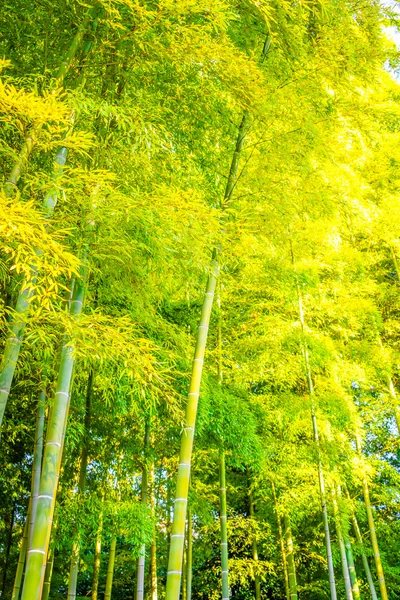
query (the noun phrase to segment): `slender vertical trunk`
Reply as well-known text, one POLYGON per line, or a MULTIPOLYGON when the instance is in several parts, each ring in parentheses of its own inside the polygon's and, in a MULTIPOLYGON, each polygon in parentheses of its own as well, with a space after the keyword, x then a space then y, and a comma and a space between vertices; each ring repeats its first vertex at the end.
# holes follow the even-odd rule
MULTIPOLYGON (((372 509, 370 501, 369 488, 366 476, 364 474, 363 479, 363 493, 365 506, 367 514, 371 542, 374 554, 374 557, 380 590, 382 600, 388 600, 388 596, 385 581, 383 569, 381 561, 377 537, 375 527, 372 509)), ((359 436, 356 436, 356 445, 358 453, 361 455, 361 441, 359 436)))
MULTIPOLYGON (((141 490, 141 502, 145 505, 147 504, 148 484, 148 475, 147 466, 148 452, 150 441, 150 424, 149 417, 146 416, 144 443, 144 451, 142 475, 141 490)), ((136 596, 136 600, 143 600, 144 595, 145 565, 146 546, 143 544, 140 549, 140 554, 137 563, 137 573, 136 596)))
MULTIPOLYGON (((255 599, 260 600, 261 596, 260 578, 256 569, 255 580, 255 599)), ((258 557, 258 550, 256 537, 254 534, 252 541, 252 551, 253 559, 256 564, 257 569, 258 557)), ((251 490, 249 490, 249 511, 251 519, 253 520, 255 519, 254 502, 253 495, 251 490)))
POLYGON ((193 538, 192 540, 193 533, 192 514, 190 506, 188 509, 187 534, 187 600, 192 600, 192 550, 193 538))
MULTIPOLYGON (((352 591, 354 600, 360 600, 360 591, 356 571, 353 553, 349 535, 347 527, 347 524, 343 522, 341 515, 340 504, 339 505, 339 511, 340 521, 342 526, 343 536, 347 560, 349 572, 352 591)), ((342 487, 338 486, 339 499, 341 499, 341 488, 342 487)))
MULTIPOLYGON (((158 596, 157 585, 157 530, 155 530, 153 539, 151 544, 150 553, 150 578, 151 600, 157 600, 158 596)), ((153 520, 155 520, 156 510, 155 487, 155 476, 154 461, 152 462, 150 473, 150 478, 151 482, 150 486, 151 492, 151 511, 153 520)))
POLYGON ((302 345, 308 389, 311 402, 311 412, 314 440, 318 454, 318 473, 323 519, 325 534, 325 543, 327 555, 329 581, 331 600, 337 600, 337 595, 335 581, 332 553, 329 524, 325 488, 325 484, 321 458, 318 429, 314 403, 314 390, 309 359, 308 349, 305 337, 305 324, 301 294, 296 269, 293 249, 291 243, 291 251, 293 267, 296 278, 296 286, 297 290, 299 318, 301 327, 302 339, 302 345))
MULTIPOLYGON (((166 595, 166 600, 179 600, 180 586, 182 571, 182 563, 188 491, 189 487, 191 459, 195 425, 205 351, 209 324, 219 267, 217 257, 219 252, 214 248, 211 267, 202 308, 202 312, 198 331, 186 412, 185 426, 181 440, 180 460, 177 479, 175 503, 167 574, 166 595)), ((242 153, 244 141, 248 129, 249 113, 245 110, 239 128, 224 195, 221 209, 231 200, 233 191, 238 179, 238 173, 239 161, 242 153)))
POLYGON ((388 596, 385 581, 383 569, 381 561, 378 543, 370 500, 368 484, 366 477, 363 478, 363 491, 364 501, 366 509, 371 540, 378 579, 381 596, 382 600, 388 600, 388 596))
POLYGON ((220 517, 221 539, 221 558, 222 580, 222 600, 229 600, 229 581, 228 558, 228 547, 227 524, 226 497, 226 477, 225 458, 225 454, 222 450, 220 453, 220 467, 219 471, 220 485, 220 517))
MULTIPOLYGON (((85 413, 84 422, 84 433, 81 453, 80 468, 78 486, 78 494, 83 495, 86 488, 86 477, 88 457, 89 431, 91 407, 91 399, 93 387, 93 378, 94 380, 93 370, 91 370, 89 374, 86 395, 85 413)), ((75 538, 72 545, 70 569, 68 592, 67 596, 68 600, 75 600, 77 586, 79 565, 80 549, 80 536, 79 532, 75 532, 75 538)))
MULTIPOLYGON (((97 600, 98 595, 99 573, 100 572, 101 554, 102 535, 103 527, 103 507, 102 507, 100 511, 98 528, 96 534, 94 561, 92 581, 91 598, 93 600, 97 600)), ((101 501, 103 505, 104 499, 104 493, 103 491, 101 501)))
POLYGON ((39 395, 37 411, 33 461, 32 472, 31 499, 31 505, 30 516, 28 526, 28 549, 31 549, 32 539, 32 534, 35 521, 37 504, 38 500, 43 453, 44 431, 45 415, 46 391, 44 386, 39 395))
POLYGON ((14 583, 11 600, 18 600, 19 598, 22 580, 23 572, 25 564, 26 555, 28 544, 28 538, 29 524, 32 501, 30 501, 26 518, 24 527, 23 534, 17 567, 14 583))
POLYGON ((187 600, 187 564, 186 543, 186 539, 185 537, 184 544, 183 562, 182 567, 182 592, 181 596, 182 600, 187 600))
POLYGON ((349 569, 342 530, 338 506, 336 496, 334 491, 332 488, 332 501, 335 519, 336 530, 340 552, 341 558, 343 576, 345 588, 346 598, 348 600, 353 600, 352 588, 350 578, 349 569))
MULTIPOLYGON (((14 318, 9 328, 9 334, 6 340, 0 367, 0 431, 19 355, 26 323, 28 318, 30 302, 32 297, 34 284, 37 276, 36 266, 31 266, 29 280, 23 283, 17 298, 14 314, 14 318)), ((78 29, 64 59, 55 75, 55 80, 61 85, 81 43, 90 21, 97 18, 97 8, 92 8, 88 12, 86 17, 78 29)), ((14 165, 5 185, 5 194, 10 197, 15 189, 35 145, 35 132, 25 138, 25 140, 19 156, 14 165)), ((64 146, 57 151, 53 176, 53 181, 57 181, 62 175, 67 156, 67 150, 64 146)), ((47 217, 51 216, 57 201, 56 191, 46 194, 44 201, 44 207, 47 217)), ((86 55, 91 50, 91 45, 86 45, 85 51, 86 55)))
POLYGON ((365 551, 363 540, 361 534, 355 514, 353 512, 352 517, 353 528, 355 532, 356 538, 360 551, 362 559, 365 572, 370 589, 372 600, 378 600, 378 598, 372 576, 367 557, 365 551))
POLYGON ((14 524, 15 508, 15 499, 13 503, 10 520, 9 523, 9 527, 7 533, 7 539, 5 551, 5 555, 3 568, 2 589, 1 593, 1 597, 4 598, 4 596, 7 580, 9 561, 10 554, 12 542, 12 537, 14 524))
POLYGON ((293 543, 292 534, 289 518, 287 514, 283 516, 285 536, 287 551, 288 577, 289 582, 289 586, 290 600, 297 600, 298 596, 297 591, 297 582, 294 555, 293 543))
POLYGON ((111 544, 109 554, 109 559, 108 563, 105 590, 104 600, 111 600, 112 584, 113 579, 115 558, 116 548, 116 541, 117 539, 116 532, 113 532, 111 540, 111 544))
POLYGON ((181 440, 181 449, 176 488, 176 492, 167 577, 166 600, 179 600, 181 578, 187 503, 189 484, 191 459, 195 425, 205 351, 209 324, 218 272, 218 262, 214 260, 207 284, 198 333, 186 411, 185 425, 181 440))
MULTIPOLYGON (((28 553, 27 563, 22 594, 22 600, 39 600, 41 595, 45 568, 45 563, 51 531, 55 500, 60 469, 62 452, 69 407, 70 389, 74 364, 74 349, 72 344, 66 341, 62 347, 58 379, 51 416, 48 423, 42 470, 35 522, 32 534, 32 546, 28 553)), ((71 304, 71 316, 78 317, 82 310, 84 295, 86 268, 83 277, 75 282, 73 298, 71 304)))
POLYGON ((282 528, 281 520, 278 508, 275 486, 274 482, 271 482, 273 493, 275 513, 276 514, 278 530, 280 547, 281 551, 283 568, 284 577, 285 589, 286 600, 290 600, 290 593, 289 582, 286 553, 283 535, 282 528))
POLYGON ((41 600, 48 600, 50 592, 51 581, 52 577, 54 562, 55 545, 56 533, 58 522, 57 516, 54 521, 49 548, 47 556, 44 579, 42 595, 41 600))

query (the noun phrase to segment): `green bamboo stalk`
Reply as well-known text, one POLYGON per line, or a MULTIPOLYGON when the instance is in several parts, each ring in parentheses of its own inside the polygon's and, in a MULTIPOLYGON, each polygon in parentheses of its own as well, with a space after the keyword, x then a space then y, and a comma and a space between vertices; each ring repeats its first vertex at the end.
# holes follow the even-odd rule
POLYGON ((385 581, 383 569, 381 561, 378 543, 370 500, 368 484, 366 477, 363 477, 363 491, 364 501, 366 509, 372 546, 373 549, 375 564, 378 577, 379 586, 382 600, 388 600, 388 596, 385 581))
POLYGON ((294 556, 294 552, 292 534, 289 518, 288 514, 284 514, 283 518, 284 524, 284 536, 286 541, 287 553, 288 575, 290 600, 298 600, 297 587, 297 582, 295 565, 294 556))
MULTIPOLYGON (((142 471, 141 492, 141 502, 145 505, 147 504, 148 486, 148 476, 147 461, 150 442, 150 419, 146 417, 144 441, 144 458, 142 471)), ((145 544, 142 544, 137 564, 136 598, 136 600, 143 600, 144 594, 145 566, 145 560, 146 548, 145 544)))
MULTIPOLYGON (((341 521, 345 548, 349 572, 349 573, 354 600, 360 600, 360 592, 355 565, 351 542, 348 531, 347 523, 345 523, 342 517, 343 513, 340 509, 340 505, 338 502, 339 509, 339 513, 341 521)), ((341 498, 341 488, 342 487, 338 486, 338 494, 340 500, 341 498)))
POLYGON ((184 551, 183 555, 182 572, 182 587, 181 600, 187 600, 187 563, 186 542, 186 538, 185 536, 184 543, 184 551))
POLYGON ((305 322, 301 295, 296 268, 292 243, 290 240, 290 246, 293 268, 295 274, 298 303, 299 318, 301 327, 303 356, 305 365, 306 377, 309 394, 311 401, 311 414, 314 440, 318 454, 318 475, 325 536, 325 543, 327 555, 329 581, 331 600, 337 600, 337 596, 334 571, 327 505, 325 489, 325 484, 321 458, 318 428, 314 403, 314 390, 309 359, 308 349, 305 337, 305 322))
POLYGON ((343 576, 345 588, 346 598, 348 600, 353 600, 352 587, 350 578, 349 569, 343 535, 340 517, 339 510, 337 503, 336 495, 334 489, 332 489, 332 501, 335 520, 336 530, 338 541, 341 558, 343 576))
MULTIPOLYGON (((58 380, 55 393, 53 407, 49 421, 47 431, 39 493, 36 512, 36 517, 32 535, 32 546, 28 553, 27 563, 22 596, 22 600, 39 600, 41 595, 45 568, 45 560, 48 549, 58 480, 59 476, 64 437, 69 407, 70 389, 75 358, 73 344, 66 340, 62 347, 58 380)), ((82 278, 75 282, 73 297, 71 304, 71 315, 77 319, 82 310, 87 269, 85 260, 82 278)))
MULTIPOLYGON (((80 468, 78 486, 78 492, 80 495, 84 494, 86 487, 86 479, 88 456, 89 434, 89 430, 91 414, 91 399, 93 388, 94 375, 92 369, 89 374, 86 395, 85 413, 84 422, 84 434, 81 452, 80 468)), ((77 533, 72 545, 70 569, 68 592, 67 596, 68 600, 75 600, 77 586, 79 565, 80 549, 80 535, 77 533)))
POLYGON ((369 586, 371 594, 372 600, 378 600, 378 598, 372 576, 367 557, 365 551, 363 540, 354 511, 352 514, 352 519, 353 527, 355 532, 356 538, 360 551, 362 559, 365 572, 369 586))
MULTIPOLYGON (((374 554, 374 557, 380 590, 382 600, 388 600, 388 596, 385 581, 383 569, 381 561, 378 542, 375 527, 371 504, 370 499, 368 482, 366 477, 364 474, 362 483, 363 489, 364 502, 367 514, 371 542, 374 554)), ((359 454, 362 455, 360 438, 357 434, 356 439, 356 447, 359 454)))
POLYGON ((225 455, 225 451, 220 451, 220 466, 219 470, 220 488, 220 517, 221 539, 221 558, 222 580, 222 600, 229 600, 229 583, 228 550, 227 521, 226 489, 226 478, 225 455))
MULTIPOLYGON (((192 567, 193 545, 193 531, 192 514, 190 506, 188 508, 187 533, 187 600, 192 600, 192 567)), ((152 598, 152 600, 157 600, 157 598, 152 598)))
MULTIPOLYGON (((255 578, 255 599, 260 600, 261 594, 260 577, 256 571, 255 578)), ((249 494, 249 510, 251 519, 253 520, 255 519, 254 502, 252 491, 250 489, 249 494)), ((257 565, 258 562, 258 552, 257 541, 255 536, 253 536, 252 545, 252 549, 253 559, 257 565)))
POLYGON ((19 598, 22 580, 23 573, 25 564, 26 555, 28 544, 28 538, 29 524, 32 501, 32 498, 29 503, 28 510, 23 532, 23 536, 21 541, 21 545, 15 578, 14 583, 11 600, 18 600, 19 598))
POLYGON ((31 500, 32 501, 30 513, 30 517, 28 527, 28 549, 30 549, 32 544, 32 533, 35 521, 39 490, 42 465, 43 451, 45 414, 46 394, 45 386, 40 392, 37 410, 34 451, 34 455, 32 471, 31 500))
MULTIPOLYGON (((153 539, 151 544, 150 551, 150 578, 151 600, 157 600, 158 596, 157 583, 157 531, 155 530, 153 539)), ((155 520, 156 510, 155 487, 155 478, 154 459, 151 464, 150 475, 150 480, 149 484, 151 492, 151 512, 153 520, 155 520)))
POLYGON ((51 538, 47 555, 42 595, 41 600, 48 600, 49 596, 54 563, 55 543, 56 533, 58 522, 57 515, 54 520, 51 538))
POLYGON ((181 578, 187 503, 190 474, 190 468, 196 417, 207 337, 210 318, 218 273, 218 263, 214 258, 206 288, 198 332, 187 405, 186 412, 185 425, 181 440, 180 458, 178 472, 169 558, 166 591, 166 600, 179 600, 181 578))
POLYGON ((278 508, 275 486, 273 480, 271 483, 273 492, 274 504, 275 512, 277 520, 278 531, 280 547, 281 551, 283 568, 284 576, 285 590, 286 600, 290 600, 290 593, 289 582, 286 553, 283 535, 281 520, 278 508))
POLYGON ((94 557, 94 561, 92 581, 91 596, 91 600, 97 600, 98 594, 99 575, 100 571, 101 557, 102 533, 103 529, 103 512, 104 494, 103 490, 101 498, 102 507, 100 511, 98 528, 96 532, 95 550, 94 557))
POLYGON ((107 572, 105 591, 104 600, 111 600, 112 586, 114 570, 115 559, 116 549, 116 544, 117 538, 115 530, 112 535, 111 542, 107 572))
MULTIPOLYGON (((0 431, 4 415, 23 339, 24 331, 29 314, 30 302, 32 298, 37 275, 37 267, 32 265, 30 269, 30 276, 22 285, 16 301, 13 320, 9 327, 9 334, 6 340, 0 367, 0 431)), ((96 30, 98 9, 90 9, 86 18, 78 30, 64 60, 54 79, 61 85, 85 33, 88 23, 92 20, 94 32, 96 30)), ((18 183, 23 169, 28 161, 34 146, 34 140, 33 136, 28 136, 5 185, 5 192, 7 196, 11 196, 18 183)), ((61 177, 67 160, 67 147, 60 147, 56 155, 52 178, 55 184, 61 177)), ((51 218, 57 202, 57 192, 54 190, 47 193, 43 202, 44 210, 47 218, 51 218)), ((90 39, 84 46, 83 55, 86 56, 92 48, 92 43, 90 39)), ((34 251, 39 255, 39 251, 34 251)))

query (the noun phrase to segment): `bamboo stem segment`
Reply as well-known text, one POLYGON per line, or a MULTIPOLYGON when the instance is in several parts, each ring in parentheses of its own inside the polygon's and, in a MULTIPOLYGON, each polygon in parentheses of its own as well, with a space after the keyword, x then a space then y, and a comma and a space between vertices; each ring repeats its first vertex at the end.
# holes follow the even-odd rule
POLYGON ((227 524, 226 495, 226 480, 225 457, 225 453, 221 450, 220 457, 220 467, 219 471, 220 483, 220 518, 221 540, 221 558, 222 580, 222 600, 229 600, 229 582, 228 559, 228 547, 227 524))

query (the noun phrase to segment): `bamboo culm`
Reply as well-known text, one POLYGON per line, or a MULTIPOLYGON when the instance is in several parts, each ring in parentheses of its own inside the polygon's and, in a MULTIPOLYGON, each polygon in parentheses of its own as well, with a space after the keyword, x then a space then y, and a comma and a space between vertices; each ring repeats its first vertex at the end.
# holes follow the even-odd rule
MULTIPOLYGON (((54 401, 47 429, 40 485, 35 522, 32 533, 32 547, 29 549, 22 596, 22 600, 39 600, 41 595, 45 568, 45 561, 48 549, 61 461, 65 431, 68 415, 71 383, 74 364, 74 349, 71 341, 66 340, 62 346, 58 379, 54 396, 54 401)), ((87 269, 86 262, 83 267, 82 277, 75 282, 70 312, 73 317, 77 318, 82 310, 87 269)))
MULTIPOLYGON (((144 458, 142 471, 141 494, 141 503, 147 505, 148 485, 147 457, 150 443, 150 422, 147 417, 145 426, 144 445, 144 458)), ((140 549, 140 552, 137 563, 136 595, 136 600, 143 600, 144 594, 145 564, 146 546, 143 544, 140 549)))
MULTIPOLYGON (((93 388, 94 375, 92 369, 89 374, 87 386, 86 397, 84 423, 84 433, 81 453, 80 468, 78 486, 78 492, 80 495, 84 494, 86 487, 86 477, 88 457, 89 432, 91 409, 91 399, 93 388)), ((79 565, 80 549, 80 536, 78 531, 75 535, 72 547, 68 591, 67 596, 68 600, 75 600, 77 586, 79 565)))
POLYGON ((18 600, 19 598, 26 556, 28 545, 29 524, 32 502, 32 497, 29 503, 27 515, 24 527, 23 534, 17 567, 12 593, 11 600, 18 600))
POLYGON ((111 600, 112 588, 114 569, 116 549, 116 544, 117 538, 115 530, 112 535, 109 556, 107 571, 104 599, 105 600, 111 600))
POLYGON ((346 599, 349 600, 353 600, 352 587, 350 577, 349 569, 342 530, 342 529, 336 495, 334 489, 332 489, 332 501, 334 513, 335 520, 336 530, 340 553, 342 566, 343 578, 345 587, 346 599))
POLYGON ((286 513, 283 518, 284 526, 284 536, 286 541, 287 555, 288 574, 289 588, 289 594, 290 600, 298 600, 297 586, 297 582, 295 565, 292 532, 291 530, 289 517, 286 513))
POLYGON ((192 554, 193 546, 193 532, 192 513, 190 507, 188 508, 187 531, 187 600, 192 600, 192 562, 193 552, 192 554))
POLYGON ((337 600, 337 596, 334 571, 327 506, 326 497, 324 476, 320 452, 319 435, 314 403, 314 389, 309 359, 308 349, 305 337, 305 322, 301 295, 296 268, 292 243, 290 244, 293 269, 295 274, 298 303, 298 309, 301 328, 301 342, 305 367, 307 384, 311 403, 311 413, 314 441, 317 449, 318 457, 318 475, 323 519, 325 535, 325 543, 327 556, 330 591, 331 600, 337 600))
MULTIPOLYGON (((260 578, 256 570, 255 579, 255 600, 260 600, 261 596, 261 591, 260 578)), ((252 520, 256 519, 255 518, 254 503, 253 494, 250 488, 249 493, 249 513, 252 520)), ((257 540, 255 534, 252 540, 252 551, 253 559, 257 565, 258 562, 258 553, 257 540)))
POLYGON ((28 528, 28 549, 30 549, 32 545, 32 534, 34 526, 39 492, 42 464, 44 436, 45 415, 46 395, 46 391, 44 386, 39 395, 37 411, 35 436, 34 449, 34 455, 32 471, 31 500, 32 499, 29 523, 28 528))
POLYGON ((178 471, 169 557, 168 566, 166 592, 166 600, 179 600, 181 578, 187 503, 190 475, 190 469, 194 434, 203 365, 210 318, 218 273, 218 262, 214 259, 208 280, 203 303, 198 333, 187 404, 184 430, 182 434, 180 456, 178 471))
MULTIPOLYGON (((0 431, 19 355, 34 289, 37 277, 37 266, 33 264, 30 268, 30 274, 28 280, 24 281, 18 295, 14 311, 13 320, 9 328, 9 334, 6 340, 0 370, 0 431)), ((97 25, 97 9, 90 9, 86 18, 78 30, 72 42, 65 58, 55 76, 55 80, 61 85, 81 43, 89 22, 94 18, 94 31, 97 25)), ((31 136, 26 138, 24 145, 18 158, 6 183, 5 192, 7 196, 11 196, 13 191, 16 187, 25 166, 34 147, 34 140, 31 136)), ((54 185, 60 179, 63 173, 67 158, 67 147, 61 147, 57 150, 52 178, 54 185)), ((47 193, 43 202, 44 211, 47 218, 51 218, 57 202, 57 192, 54 190, 47 193)), ((92 41, 85 43, 83 54, 86 55, 91 51, 92 41)), ((40 255, 39 251, 35 249, 36 255, 40 255)))
POLYGON ((352 521, 354 530, 361 555, 366 576, 369 586, 371 594, 372 600, 378 600, 378 598, 372 576, 367 557, 365 551, 364 545, 362 537, 355 514, 353 512, 352 517, 352 521))
POLYGON ((290 600, 290 594, 288 573, 286 553, 283 535, 281 519, 279 514, 276 493, 275 486, 274 482, 271 482, 273 494, 275 512, 277 521, 279 540, 282 558, 283 571, 284 575, 285 591, 286 599, 290 600))
POLYGON ((103 532, 103 514, 104 492, 103 492, 101 497, 102 507, 100 511, 98 528, 96 534, 93 568, 92 584, 91 595, 91 600, 97 600, 98 594, 99 577, 101 560, 102 530, 103 532))
POLYGON ((225 453, 221 450, 220 457, 220 466, 219 470, 220 488, 220 519, 221 541, 221 559, 222 581, 222 600, 229 600, 229 582, 228 559, 228 547, 227 524, 226 495, 226 480, 225 457, 225 453))
MULTIPOLYGON (((157 535, 155 531, 150 550, 150 578, 151 600, 157 600, 158 596, 157 583, 157 535)), ((155 485, 155 477, 154 460, 151 465, 150 474, 151 506, 151 510, 152 518, 155 519, 156 510, 155 485)))

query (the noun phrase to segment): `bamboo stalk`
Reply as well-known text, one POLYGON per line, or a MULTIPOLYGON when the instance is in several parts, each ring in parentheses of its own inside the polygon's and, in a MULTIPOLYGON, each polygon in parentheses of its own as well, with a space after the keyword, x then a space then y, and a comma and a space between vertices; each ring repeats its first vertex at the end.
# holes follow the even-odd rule
POLYGON ((369 586, 371 594, 372 600, 378 600, 378 598, 372 576, 367 557, 365 551, 365 549, 362 537, 354 511, 352 514, 352 520, 353 526, 355 533, 357 542, 359 546, 365 572, 369 586))
MULTIPOLYGON (((145 505, 147 504, 148 484, 147 459, 148 451, 150 443, 150 419, 146 417, 144 441, 144 458, 142 471, 141 494, 141 502, 145 505)), ((137 571, 136 594, 136 600, 143 600, 144 595, 145 565, 146 546, 143 544, 140 549, 140 554, 137 563, 137 571)))
MULTIPOLYGON (((150 578, 151 600, 157 600, 158 596, 157 583, 157 530, 155 530, 153 539, 151 544, 150 551, 150 578)), ((155 484, 155 477, 154 460, 152 461, 150 472, 150 479, 151 501, 151 512, 153 520, 155 519, 156 511, 155 484)))
POLYGON ((225 456, 224 451, 220 451, 220 466, 219 470, 220 488, 220 517, 221 539, 221 559, 222 581, 222 600, 229 600, 229 581, 228 558, 228 547, 227 524, 226 488, 226 479, 225 456))
POLYGON ((51 581, 52 577, 54 563, 55 543, 55 538, 58 522, 57 515, 53 525, 51 539, 47 556, 44 579, 42 595, 41 600, 48 600, 50 592, 51 581))
MULTIPOLYGON (((340 505, 338 502, 339 509, 339 513, 341 521, 345 548, 349 572, 353 596, 355 600, 360 600, 360 592, 355 565, 351 542, 348 531, 347 524, 343 521, 342 517, 342 513, 340 509, 340 505)), ((342 487, 338 486, 338 491, 339 499, 341 499, 341 488, 342 487)))
POLYGON ((28 510, 25 522, 19 555, 17 567, 12 594, 11 600, 18 600, 19 598, 22 580, 23 573, 25 564, 26 555, 28 544, 28 536, 30 515, 32 503, 32 499, 30 499, 28 510))
MULTIPOLYGON (((187 600, 192 600, 192 564, 193 532, 192 514, 190 506, 188 507, 187 533, 187 600)), ((153 598, 152 600, 158 600, 153 598)))
MULTIPOLYGON (((45 570, 45 558, 48 550, 55 500, 60 469, 62 452, 69 407, 70 389, 75 358, 73 344, 66 340, 62 347, 58 379, 54 398, 54 402, 49 421, 47 431, 39 493, 37 505, 35 522, 32 534, 32 546, 28 553, 27 563, 22 596, 22 600, 39 600, 41 595, 45 570)), ((82 310, 87 267, 83 266, 83 277, 75 282, 73 297, 71 304, 71 315, 77 319, 82 310)))
MULTIPOLYGON (((249 509, 250 517, 253 521, 255 519, 254 502, 253 495, 251 489, 249 489, 249 509)), ((255 599, 260 600, 261 596, 260 577, 256 571, 255 578, 255 599)), ((253 536, 252 543, 252 549, 253 559, 257 565, 258 562, 258 552, 257 541, 255 536, 253 536)))
POLYGON ((288 575, 289 588, 290 600, 298 600, 297 587, 297 582, 294 555, 293 541, 292 534, 289 517, 286 513, 283 517, 284 527, 284 536, 286 541, 287 553, 288 575))
POLYGON ((111 600, 112 586, 114 570, 115 559, 116 549, 116 544, 117 538, 115 530, 112 535, 109 556, 107 571, 105 590, 104 600, 111 600))
POLYGON ((214 259, 206 288, 198 332, 187 405, 184 430, 182 434, 179 466, 177 479, 170 549, 167 575, 166 600, 179 600, 182 566, 184 534, 186 518, 186 511, 189 485, 191 460, 196 417, 207 337, 210 318, 218 273, 218 262, 214 259))
POLYGON ((290 242, 291 253, 293 268, 295 274, 298 303, 299 318, 301 327, 303 356, 305 365, 306 377, 309 394, 311 401, 311 412, 314 440, 318 454, 318 475, 325 536, 325 543, 327 555, 329 581, 331 600, 337 600, 337 596, 332 553, 328 515, 325 488, 325 484, 321 458, 318 428, 314 403, 314 390, 309 359, 308 349, 305 337, 305 322, 301 295, 296 268, 292 243, 290 242))
POLYGON ((34 449, 34 455, 32 471, 31 497, 32 501, 28 529, 28 549, 30 549, 32 544, 32 533, 35 521, 39 490, 42 465, 43 452, 44 432, 45 414, 46 392, 44 386, 39 395, 37 411, 35 436, 34 449))
POLYGON ((334 489, 332 489, 332 501, 334 513, 337 536, 338 540, 341 559, 343 576, 345 588, 346 598, 348 600, 353 600, 352 587, 350 579, 349 568, 344 541, 341 524, 338 506, 336 496, 334 489))
POLYGON ((273 492, 274 504, 275 512, 277 521, 279 540, 282 558, 282 562, 284 575, 285 591, 286 599, 290 600, 290 594, 288 573, 286 553, 283 535, 281 520, 278 508, 275 486, 274 482, 272 480, 271 484, 273 492))
MULTIPOLYGON (((89 432, 91 413, 91 399, 93 388, 94 375, 92 369, 89 374, 86 395, 84 423, 84 434, 81 452, 80 468, 78 486, 78 494, 84 494, 86 487, 86 479, 88 456, 89 432)), ((71 556, 69 582, 67 596, 68 600, 75 600, 77 587, 80 552, 80 535, 78 531, 75 535, 72 547, 71 556)))
POLYGON ((97 600, 98 594, 99 575, 100 571, 101 557, 102 533, 103 529, 103 512, 104 494, 104 490, 101 497, 102 507, 100 511, 98 528, 96 534, 94 561, 92 583, 91 596, 92 600, 97 600))

